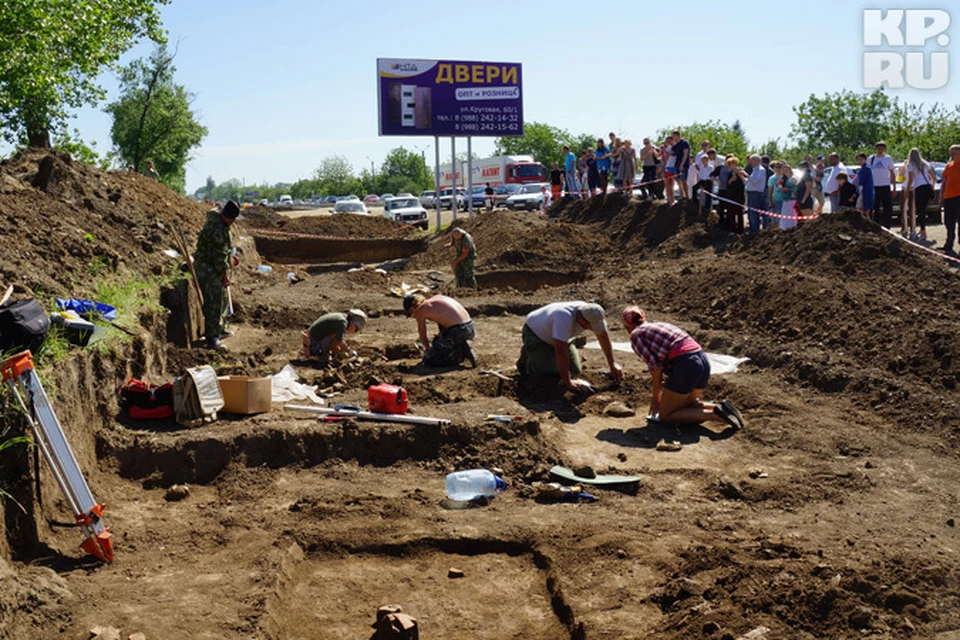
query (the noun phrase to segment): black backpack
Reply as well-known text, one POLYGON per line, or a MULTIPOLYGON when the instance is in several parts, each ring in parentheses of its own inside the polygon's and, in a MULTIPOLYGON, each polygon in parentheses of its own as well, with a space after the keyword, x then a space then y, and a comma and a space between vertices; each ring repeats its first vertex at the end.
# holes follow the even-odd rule
POLYGON ((44 341, 50 325, 50 321, 40 303, 34 298, 24 300, 7 302, 0 307, 0 354, 7 353, 16 353, 26 350, 36 351, 44 341))

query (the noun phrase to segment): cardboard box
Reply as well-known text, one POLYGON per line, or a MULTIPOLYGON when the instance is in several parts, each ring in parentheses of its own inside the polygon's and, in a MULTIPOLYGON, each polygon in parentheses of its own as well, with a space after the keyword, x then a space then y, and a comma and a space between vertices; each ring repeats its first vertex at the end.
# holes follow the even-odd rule
POLYGON ((255 378, 246 376, 220 376, 218 380, 224 401, 224 405, 221 411, 226 413, 251 414, 271 411, 272 381, 270 377, 255 378))

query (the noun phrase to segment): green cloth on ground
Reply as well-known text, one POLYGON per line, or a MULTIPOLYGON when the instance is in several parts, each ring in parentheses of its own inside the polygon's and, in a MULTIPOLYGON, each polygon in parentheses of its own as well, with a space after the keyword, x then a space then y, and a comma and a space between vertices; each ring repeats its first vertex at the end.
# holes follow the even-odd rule
MULTIPOLYGON (((553 344, 545 342, 538 337, 525 323, 522 329, 523 348, 526 354, 526 373, 530 375, 559 375, 556 359, 556 355, 553 344)), ((568 344, 569 372, 571 378, 579 376, 581 372, 581 365, 578 352, 571 340, 568 344)))

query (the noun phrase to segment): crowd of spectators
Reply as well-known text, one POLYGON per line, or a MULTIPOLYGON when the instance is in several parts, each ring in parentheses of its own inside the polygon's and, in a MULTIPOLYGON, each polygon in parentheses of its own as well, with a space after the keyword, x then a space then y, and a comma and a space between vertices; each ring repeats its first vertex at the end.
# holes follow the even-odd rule
MULTIPOLYGON (((567 146, 563 147, 564 167, 554 164, 551 176, 552 201, 562 196, 589 198, 612 190, 639 191, 642 198, 664 200, 671 206, 678 200, 697 200, 703 215, 716 210, 720 225, 737 234, 758 232, 769 227, 790 228, 822 213, 828 201, 830 213, 852 207, 887 228, 892 228, 894 202, 900 197, 900 234, 916 242, 929 244, 926 233, 926 210, 935 199, 936 172, 915 147, 899 166, 886 152, 886 142, 877 141, 874 154, 857 153, 855 170, 848 169, 837 153, 805 158, 794 167, 787 162, 752 153, 743 161, 732 155, 723 156, 707 139, 700 142, 700 150, 691 156, 691 144, 675 129, 658 145, 645 138, 638 152, 631 141, 609 133, 609 142, 598 138, 595 148, 581 150, 579 156, 567 146)), ((943 172, 941 197, 948 234, 943 250, 952 253, 960 211, 960 144, 950 148, 951 161, 943 172)))

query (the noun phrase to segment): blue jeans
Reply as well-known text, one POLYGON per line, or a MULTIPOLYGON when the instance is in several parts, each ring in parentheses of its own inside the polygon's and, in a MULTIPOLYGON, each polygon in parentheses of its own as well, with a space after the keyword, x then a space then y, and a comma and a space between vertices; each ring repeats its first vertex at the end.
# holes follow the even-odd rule
MULTIPOLYGON (((751 234, 759 233, 761 226, 761 213, 758 212, 766 210, 766 192, 747 191, 747 204, 749 208, 748 214, 749 228, 751 234)), ((768 218, 766 215, 762 217, 768 218)), ((766 223, 763 228, 766 228, 766 223)))

